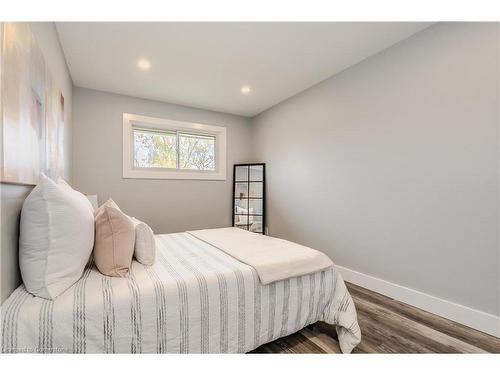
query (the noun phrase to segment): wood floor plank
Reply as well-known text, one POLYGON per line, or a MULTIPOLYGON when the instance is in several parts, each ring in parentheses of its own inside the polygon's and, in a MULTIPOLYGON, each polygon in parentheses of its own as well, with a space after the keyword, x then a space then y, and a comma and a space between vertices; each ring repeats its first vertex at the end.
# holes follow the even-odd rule
POLYGON ((378 321, 391 328, 390 332, 396 333, 411 338, 416 342, 434 346, 437 352, 458 353, 482 353, 487 352, 482 349, 460 340, 405 317, 385 307, 373 303, 353 295, 353 297, 357 310, 366 314, 376 316, 378 321))
POLYGON ((276 340, 267 344, 263 345, 266 347, 270 350, 271 353, 278 354, 294 354, 294 352, 286 342, 285 340, 281 339, 280 340, 276 340))
POLYGON ((362 341, 365 341, 370 344, 368 348, 364 349, 364 352, 369 353, 430 353, 438 351, 438 350, 429 347, 414 338, 408 337, 401 332, 393 329, 393 327, 387 325, 382 322, 373 319, 370 315, 366 314, 361 310, 358 314, 358 321, 362 330, 362 341))
MULTIPOLYGON (((494 337, 395 300, 352 284, 346 283, 351 294, 358 313, 358 320, 362 334, 362 339, 359 345, 354 349, 353 353, 481 353, 487 352, 500 353, 500 339, 494 337)), ((340 349, 335 327, 323 322, 318 322, 313 325, 296 333, 264 345, 256 349, 252 353, 339 353, 340 349)))
POLYGON ((326 353, 341 353, 340 347, 338 341, 329 335, 325 333, 323 333, 317 329, 311 330, 307 329, 301 330, 300 334, 304 336, 315 344, 319 347, 326 353))
MULTIPOLYGON (((323 354, 328 352, 323 349, 312 340, 310 340, 299 331, 294 334, 276 340, 270 343, 263 345, 250 353, 277 353, 300 354, 304 353, 311 354, 323 354)), ((306 331, 307 329, 302 330, 306 331)))
POLYGON ((361 299, 366 300, 385 307, 397 313, 431 328, 480 348, 488 352, 495 353, 500 353, 500 339, 461 324, 422 310, 380 294, 355 285, 350 283, 346 283, 348 289, 353 297, 356 296, 361 299))
POLYGON ((326 351, 302 334, 308 329, 303 330, 298 332, 285 338, 288 343, 292 346, 292 350, 296 353, 322 354, 326 353, 326 351))

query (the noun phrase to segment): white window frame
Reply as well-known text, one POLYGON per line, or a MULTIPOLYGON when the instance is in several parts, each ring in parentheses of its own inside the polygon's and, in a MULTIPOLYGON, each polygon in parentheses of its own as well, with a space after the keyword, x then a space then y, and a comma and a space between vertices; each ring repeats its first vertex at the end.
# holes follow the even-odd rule
POLYGON ((218 126, 187 122, 145 116, 127 113, 123 113, 123 178, 144 179, 179 179, 202 180, 226 180, 226 128, 218 126), (195 134, 215 136, 215 159, 216 171, 168 169, 158 168, 134 168, 133 131, 134 127, 146 129, 185 132, 191 134, 195 134))

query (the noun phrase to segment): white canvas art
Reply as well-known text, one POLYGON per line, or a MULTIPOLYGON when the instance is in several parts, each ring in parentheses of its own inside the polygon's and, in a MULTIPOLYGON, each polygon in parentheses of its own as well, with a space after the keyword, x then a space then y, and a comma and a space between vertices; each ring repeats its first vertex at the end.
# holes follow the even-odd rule
POLYGON ((1 177, 2 182, 26 184, 37 184, 40 172, 44 172, 55 179, 62 174, 63 170, 64 108, 64 100, 59 90, 54 86, 50 71, 46 65, 43 54, 27 23, 3 23, 2 46, 2 154, 1 177))

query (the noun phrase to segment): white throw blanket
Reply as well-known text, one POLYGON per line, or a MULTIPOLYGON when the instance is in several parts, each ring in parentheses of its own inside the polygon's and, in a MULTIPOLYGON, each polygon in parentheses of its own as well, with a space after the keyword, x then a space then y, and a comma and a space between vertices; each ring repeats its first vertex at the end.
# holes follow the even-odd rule
POLYGON ((225 228, 190 231, 188 233, 199 239, 208 243, 255 269, 263 285, 277 281, 321 271, 333 266, 332 261, 324 254, 319 251, 285 240, 263 235, 232 227, 225 228))

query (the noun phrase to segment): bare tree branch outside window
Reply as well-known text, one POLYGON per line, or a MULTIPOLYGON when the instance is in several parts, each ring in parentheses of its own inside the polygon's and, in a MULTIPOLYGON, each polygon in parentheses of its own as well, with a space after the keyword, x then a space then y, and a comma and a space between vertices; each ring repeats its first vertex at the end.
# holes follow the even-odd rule
POLYGON ((192 134, 135 129, 133 134, 134 140, 134 167, 141 168, 164 168, 193 170, 214 171, 216 168, 215 155, 215 137, 192 134))

